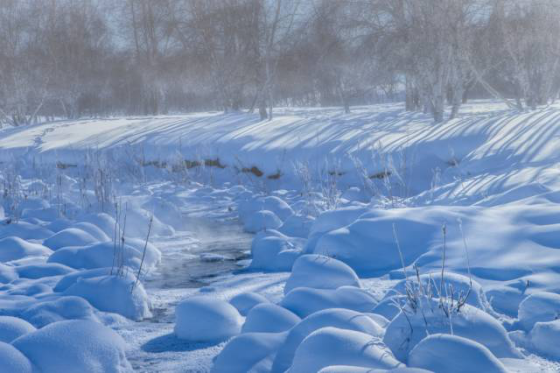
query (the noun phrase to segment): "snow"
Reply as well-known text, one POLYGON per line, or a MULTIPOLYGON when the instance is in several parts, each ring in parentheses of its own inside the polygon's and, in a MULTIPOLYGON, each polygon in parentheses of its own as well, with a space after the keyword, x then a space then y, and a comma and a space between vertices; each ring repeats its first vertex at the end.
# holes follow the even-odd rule
POLYGON ((284 342, 279 348, 271 371, 275 373, 280 373, 286 371, 292 364, 294 357, 296 351, 305 338, 315 331, 325 327, 335 327, 340 329, 357 331, 368 335, 372 338, 381 338, 383 335, 383 330, 379 325, 366 315, 350 310, 332 308, 317 312, 307 317, 290 330, 284 342))
POLYGON ((336 289, 342 286, 350 286, 361 287, 359 279, 353 270, 343 262, 323 255, 303 255, 296 260, 293 266, 291 274, 284 289, 285 294, 298 287, 305 287, 317 289, 336 289))
POLYGON ((7 343, 0 341, 0 362, 2 363, 2 367, 3 371, 7 372, 28 373, 32 373, 35 371, 30 361, 19 351, 11 345, 7 343))
MULTIPOLYGON (((265 124, 244 113, 202 113, 144 118, 120 118, 65 121, 0 130, 1 182, 14 173, 18 186, 0 198, 0 313, 24 319, 43 329, 26 331, 22 339, 59 324, 88 322, 113 329, 126 340, 131 365, 136 371, 259 372, 314 371, 335 372, 391 371, 414 371, 403 366, 421 361, 429 370, 453 372, 459 368, 451 363, 460 359, 468 369, 482 372, 504 366, 511 372, 559 372, 560 364, 556 351, 560 261, 558 239, 560 193, 558 104, 530 112, 511 112, 490 101, 467 104, 458 119, 436 125, 424 114, 405 112, 399 103, 355 108, 350 115, 331 108, 278 108, 275 119, 265 124), (467 294, 466 304, 448 318, 439 306, 439 289, 455 302, 467 294), (93 157, 99 157, 108 180, 92 180, 93 157), (413 308, 404 293, 421 289, 427 290, 413 308), (98 200, 100 182, 109 189, 109 201, 98 200), (120 205, 122 216, 115 222, 115 203, 120 205), (150 219, 153 227, 143 256, 150 219), (441 275, 443 250, 446 258, 442 286, 441 275), (132 291, 141 262, 141 277, 132 291), (206 166, 184 168, 196 161, 206 166), (125 234, 123 246, 116 229, 125 234), (58 162, 72 166, 56 168, 58 162)), ((128 371, 130 367, 121 358, 112 358, 108 371, 128 371)))
POLYGON ((55 300, 43 301, 33 305, 24 311, 20 316, 39 329, 49 324, 60 321, 77 319, 82 320, 99 321, 94 312, 93 308, 87 301, 82 298, 73 296, 66 296, 55 300))
POLYGON ((123 275, 114 275, 84 278, 78 278, 76 282, 64 291, 65 295, 79 296, 85 299, 96 308, 102 311, 117 313, 132 320, 140 320, 151 316, 148 296, 141 283, 136 283, 136 278, 131 273, 123 275))
POLYGON ((103 372, 112 373, 127 373, 133 371, 125 355, 125 343, 114 331, 96 322, 81 321, 63 321, 54 323, 36 331, 27 334, 13 341, 13 346, 23 353, 42 373, 74 372, 91 373, 103 372))
POLYGON ((283 342, 285 337, 285 333, 245 333, 235 337, 228 343, 217 357, 210 372, 215 373, 252 373, 269 371, 276 351, 283 342))
POLYGON ((333 308, 344 308, 364 312, 370 312, 377 305, 377 300, 367 291, 351 286, 345 286, 335 289, 317 289, 302 287, 296 288, 287 294, 280 304, 301 317, 305 317, 313 313, 324 309, 333 308))
POLYGON ((53 250, 57 250, 65 247, 74 246, 83 246, 94 243, 98 241, 91 235, 85 231, 81 229, 77 228, 68 228, 58 232, 52 236, 45 240, 43 244, 47 247, 53 250))
POLYGON ((251 309, 257 305, 265 303, 269 303, 269 300, 263 296, 257 293, 253 292, 245 292, 247 293, 242 293, 235 296, 229 301, 239 312, 242 316, 246 316, 251 309))
POLYGON ((0 262, 6 262, 32 256, 39 256, 48 257, 53 251, 42 245, 28 242, 18 237, 14 237, 10 236, 0 240, 0 262))
POLYGON ((474 341, 458 336, 446 334, 433 334, 422 340, 410 353, 408 359, 410 366, 422 368, 438 373, 456 372, 461 373, 481 372, 494 373, 507 373, 508 371, 504 365, 484 346, 474 341))
POLYGON ((22 319, 10 316, 0 316, 0 342, 10 343, 14 340, 21 336, 34 331, 36 328, 32 325, 26 321, 22 319))
POLYGON ((500 322, 485 312, 466 303, 459 312, 451 311, 449 318, 435 299, 420 298, 419 309, 414 312, 408 305, 391 321, 386 330, 383 341, 399 360, 406 363, 408 355, 413 348, 427 335, 442 333, 449 333, 475 341, 487 347, 496 357, 501 358, 521 357, 521 353, 514 346, 505 329, 500 322))
POLYGON ((252 233, 256 233, 261 231, 265 231, 271 229, 277 229, 282 226, 282 221, 278 217, 278 216, 271 211, 265 210, 260 210, 251 214, 246 218, 244 220, 244 228, 246 232, 252 233))
POLYGON ((242 333, 278 333, 287 331, 293 327, 301 321, 301 319, 293 313, 286 309, 271 303, 262 303, 264 304, 259 304, 252 308, 247 315, 241 330, 242 333))
POLYGON ((401 364, 393 357, 391 352, 385 347, 379 343, 370 335, 356 331, 340 329, 331 327, 326 327, 317 330, 304 339, 296 351, 292 365, 288 372, 295 373, 319 372, 322 368, 334 365, 346 365, 371 368, 386 369, 398 367, 401 364))
POLYGON ((560 316, 560 294, 545 292, 538 292, 530 295, 522 301, 519 307, 518 316, 521 327, 527 331, 530 331, 537 322, 543 322, 557 320, 560 316))
POLYGON ((554 321, 544 322, 537 322, 532 329, 530 333, 530 340, 534 348, 538 351, 555 359, 560 360, 560 351, 556 342, 560 340, 560 319, 555 319, 554 321))
POLYGON ((178 304, 175 310, 176 323, 174 331, 178 338, 194 342, 219 342, 230 338, 240 333, 242 324, 242 318, 238 311, 233 306, 226 302, 209 296, 201 296, 187 299, 178 304))
POLYGON ((304 240, 300 238, 295 238, 286 236, 279 232, 273 229, 259 232, 252 241, 251 250, 252 257, 251 268, 256 269, 272 271, 290 271, 295 261, 301 254, 304 240))

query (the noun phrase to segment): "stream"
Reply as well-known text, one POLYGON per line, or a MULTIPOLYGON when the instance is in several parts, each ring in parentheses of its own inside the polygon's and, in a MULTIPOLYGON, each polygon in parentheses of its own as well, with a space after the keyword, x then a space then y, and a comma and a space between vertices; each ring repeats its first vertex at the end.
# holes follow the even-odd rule
POLYGON ((175 306, 179 301, 198 292, 200 288, 211 284, 218 279, 241 270, 248 265, 252 235, 243 232, 241 225, 231 217, 219 218, 205 218, 197 214, 184 216, 188 231, 179 231, 174 236, 166 238, 155 238, 151 241, 162 251, 162 259, 159 267, 141 280, 151 301, 152 318, 137 322, 128 322, 122 325, 113 326, 131 347, 127 354, 128 359, 136 372, 206 372, 210 370, 212 359, 221 349, 221 345, 190 343, 177 339, 173 333, 175 306))

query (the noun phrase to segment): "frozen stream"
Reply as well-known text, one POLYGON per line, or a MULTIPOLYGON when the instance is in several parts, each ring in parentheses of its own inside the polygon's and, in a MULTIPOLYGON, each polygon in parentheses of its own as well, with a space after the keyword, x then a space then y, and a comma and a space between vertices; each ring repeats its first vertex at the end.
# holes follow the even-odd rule
MULTIPOLYGON (((201 217, 205 214, 190 214, 185 217, 188 231, 177 232, 175 236, 167 238, 157 238, 151 241, 162 251, 162 260, 158 268, 142 280, 151 301, 153 318, 139 322, 129 322, 113 326, 125 339, 131 347, 127 357, 137 372, 207 372, 210 368, 212 359, 221 349, 221 345, 198 344, 186 343, 176 338, 173 334, 175 305, 180 301, 219 279, 233 277, 232 272, 242 270, 249 255, 252 236, 242 231, 242 227, 232 218, 201 217)), ((205 287, 202 292, 209 290, 205 287)))

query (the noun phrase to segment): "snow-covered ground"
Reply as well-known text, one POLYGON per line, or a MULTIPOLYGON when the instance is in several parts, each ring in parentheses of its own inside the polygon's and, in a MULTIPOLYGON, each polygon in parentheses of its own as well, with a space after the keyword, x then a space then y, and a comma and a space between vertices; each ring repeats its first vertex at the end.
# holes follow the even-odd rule
POLYGON ((256 115, 207 113, 161 117, 68 121, 0 130, 0 148, 3 218, 0 228, 0 362, 15 372, 286 372, 432 371, 437 372, 560 372, 560 239, 560 152, 560 107, 548 107, 532 112, 513 112, 494 102, 473 102, 458 119, 436 125, 426 115, 405 112, 399 104, 355 108, 352 114, 342 114, 339 109, 280 109, 272 122, 259 122, 256 115))

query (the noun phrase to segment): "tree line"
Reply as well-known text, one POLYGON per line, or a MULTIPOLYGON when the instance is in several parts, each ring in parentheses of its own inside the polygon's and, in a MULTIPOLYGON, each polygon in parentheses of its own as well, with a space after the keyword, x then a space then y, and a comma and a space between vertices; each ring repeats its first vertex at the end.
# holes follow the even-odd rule
POLYGON ((429 112, 436 122, 455 117, 469 97, 491 97, 502 101, 512 109, 525 110, 552 103, 560 94, 560 2, 556 0, 1 0, 0 5, 0 122, 18 126, 44 120, 117 115, 152 115, 200 110, 247 111, 258 112, 263 120, 272 118, 275 106, 338 106, 350 113, 351 106, 386 101, 404 101, 407 110, 429 112))

